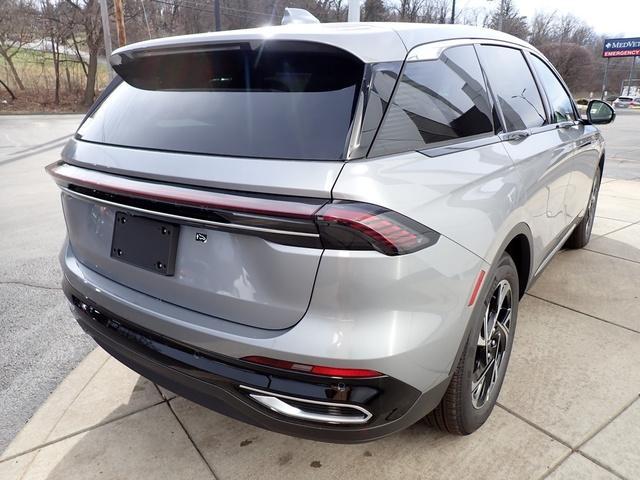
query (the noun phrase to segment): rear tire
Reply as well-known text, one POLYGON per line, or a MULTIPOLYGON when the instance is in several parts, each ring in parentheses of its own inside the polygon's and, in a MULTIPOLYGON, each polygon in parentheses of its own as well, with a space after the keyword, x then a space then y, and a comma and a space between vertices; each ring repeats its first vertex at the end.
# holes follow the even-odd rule
POLYGON ((580 249, 587 245, 590 239, 592 229, 596 210, 601 178, 601 172, 600 167, 598 167, 594 176, 592 188, 586 210, 584 216, 565 243, 565 248, 576 249, 580 249))
POLYGON ((504 253, 485 281, 488 288, 483 288, 483 297, 479 297, 471 319, 472 325, 462 354, 447 390, 439 405, 424 418, 428 424, 443 431, 458 435, 467 435, 475 431, 486 421, 494 407, 503 382, 513 343, 518 311, 519 287, 517 270, 514 262, 509 254, 504 253))

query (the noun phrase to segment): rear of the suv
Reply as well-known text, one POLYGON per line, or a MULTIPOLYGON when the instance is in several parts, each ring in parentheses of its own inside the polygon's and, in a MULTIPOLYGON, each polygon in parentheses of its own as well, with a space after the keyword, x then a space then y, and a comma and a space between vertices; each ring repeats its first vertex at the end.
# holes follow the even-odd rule
POLYGON ((613 105, 616 108, 627 108, 631 107, 634 101, 634 98, 629 96, 621 96, 614 100, 613 105))
POLYGON ((567 239, 577 247, 589 240, 602 158, 602 142, 596 129, 580 122, 566 89, 543 57, 515 38, 466 27, 390 25, 305 25, 223 33, 146 42, 119 49, 111 59, 118 77, 96 103, 57 162, 47 168, 60 187, 69 237, 61 253, 64 290, 81 325, 110 353, 145 376, 186 397, 234 417, 279 432, 328 441, 363 441, 378 438, 410 425, 430 412, 430 422, 453 433, 469 433, 485 422, 495 402, 511 350, 518 300, 535 274, 567 239), (493 62, 511 56, 512 73, 492 79, 493 62))

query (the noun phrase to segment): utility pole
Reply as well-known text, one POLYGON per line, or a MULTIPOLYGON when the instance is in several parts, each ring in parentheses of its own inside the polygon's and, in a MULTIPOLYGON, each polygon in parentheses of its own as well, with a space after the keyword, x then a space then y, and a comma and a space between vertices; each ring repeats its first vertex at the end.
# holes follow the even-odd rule
POLYGON ((607 83, 607 78, 609 63, 610 59, 608 56, 607 58, 604 71, 603 82, 601 98, 601 100, 605 100, 606 87, 607 83))
POLYGON ((499 31, 503 31, 503 27, 504 7, 504 1, 506 0, 500 0, 499 18, 498 29, 499 31))
POLYGON ((113 70, 110 63, 110 59, 112 51, 112 44, 108 14, 108 8, 105 0, 99 0, 100 4, 100 11, 103 31, 103 35, 105 47, 105 52, 107 59, 109 79, 112 80, 114 75, 113 70))
POLYGON ((124 46, 127 42, 126 41, 126 36, 124 20, 122 0, 114 0, 114 11, 116 23, 116 28, 118 40, 118 43, 120 47, 124 46))
POLYGON ((456 4, 456 0, 452 0, 452 4, 451 19, 451 24, 454 24, 455 22, 455 16, 456 4))
MULTIPOLYGON (((627 95, 631 96, 632 95, 631 90, 631 84, 632 84, 635 67, 636 56, 633 56, 632 64, 630 72, 628 84, 627 89, 627 95)), ((620 93, 623 94, 623 92, 620 93)))
POLYGON ((360 22, 360 0, 348 0, 348 22, 360 22))
POLYGON ((215 31, 220 31, 221 29, 220 6, 220 0, 214 0, 214 6, 215 26, 215 31))

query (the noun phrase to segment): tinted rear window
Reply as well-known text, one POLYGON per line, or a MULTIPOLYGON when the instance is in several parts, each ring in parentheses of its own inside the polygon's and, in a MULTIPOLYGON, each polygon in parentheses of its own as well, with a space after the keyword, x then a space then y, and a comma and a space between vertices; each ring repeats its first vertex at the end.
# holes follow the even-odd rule
POLYGON ((255 46, 244 44, 219 47, 215 50, 150 55, 124 62, 115 69, 125 80, 104 101, 77 132, 82 140, 113 145, 193 153, 250 157, 323 160, 343 159, 356 100, 363 74, 364 64, 357 58, 339 49, 312 43, 274 41, 255 46))
POLYGON ((436 60, 410 62, 406 64, 399 84, 371 152, 372 156, 424 149, 434 144, 449 142, 476 136, 494 134, 490 106, 484 80, 476 54, 472 46, 461 46, 448 49, 436 60))

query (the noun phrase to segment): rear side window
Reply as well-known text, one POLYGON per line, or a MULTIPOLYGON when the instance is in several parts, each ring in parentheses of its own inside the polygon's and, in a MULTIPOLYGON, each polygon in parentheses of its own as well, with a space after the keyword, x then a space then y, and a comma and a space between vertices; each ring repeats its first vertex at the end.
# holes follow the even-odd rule
POLYGON ((406 64, 398 86, 369 156, 374 156, 423 149, 434 144, 494 133, 491 117, 491 109, 484 80, 474 48, 470 45, 447 49, 437 60, 410 62, 406 64))
POLYGON ((493 92, 496 97, 504 116, 506 130, 511 131, 538 127, 546 124, 546 116, 541 97, 531 72, 520 50, 504 47, 483 45, 479 47, 479 55, 493 92))
POLYGON ((364 64, 354 56, 337 48, 309 42, 269 41, 257 44, 212 45, 207 49, 160 52, 144 52, 137 57, 123 57, 115 69, 124 80, 104 101, 79 129, 78 134, 81 140, 119 146, 216 155, 289 159, 336 160, 344 158, 351 121, 363 76, 364 64))
POLYGON ((557 123, 568 121, 575 121, 576 117, 571 100, 563 86, 551 69, 540 59, 534 55, 530 55, 535 70, 538 74, 551 105, 553 121, 557 123))

